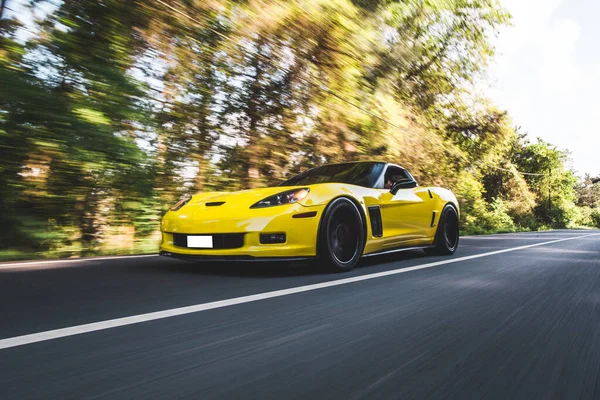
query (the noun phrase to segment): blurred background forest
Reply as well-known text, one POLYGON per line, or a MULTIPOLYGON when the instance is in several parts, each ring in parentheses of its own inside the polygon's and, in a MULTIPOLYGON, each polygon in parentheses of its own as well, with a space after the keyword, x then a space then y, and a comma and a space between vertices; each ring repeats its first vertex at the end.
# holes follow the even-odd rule
POLYGON ((492 39, 501 25, 510 24, 510 15, 494 0, 173 0, 0 1, 0 259, 141 253, 156 251, 160 215, 184 193, 208 190, 233 190, 279 183, 287 176, 322 163, 367 159, 390 160, 408 168, 421 184, 450 187, 461 201, 463 234, 569 227, 600 227, 600 185, 593 185, 591 177, 579 177, 571 170, 567 152, 527 136, 476 89, 485 81, 486 66, 493 58, 492 39))

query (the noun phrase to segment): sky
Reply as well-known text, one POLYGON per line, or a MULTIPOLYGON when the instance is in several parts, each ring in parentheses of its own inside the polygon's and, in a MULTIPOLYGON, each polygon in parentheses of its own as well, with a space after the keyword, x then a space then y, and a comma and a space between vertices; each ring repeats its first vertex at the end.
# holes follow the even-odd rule
POLYGON ((600 10, 600 0, 500 0, 501 4, 513 15, 512 26, 503 28, 494 40, 497 54, 489 69, 489 81, 488 94, 500 108, 507 109, 515 125, 521 127, 522 132, 527 132, 532 141, 538 137, 571 152, 572 166, 580 176, 586 173, 600 177, 600 134, 598 126, 600 113, 600 25, 597 21, 600 10))

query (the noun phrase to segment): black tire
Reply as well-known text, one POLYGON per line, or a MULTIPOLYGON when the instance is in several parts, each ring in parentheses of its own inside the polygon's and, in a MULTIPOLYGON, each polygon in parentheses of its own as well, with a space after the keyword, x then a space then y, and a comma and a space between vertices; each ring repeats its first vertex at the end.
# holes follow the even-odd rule
POLYGON ((454 254, 458 246, 459 240, 459 224, 458 213, 455 207, 449 204, 444 207, 441 215, 435 237, 433 247, 425 249, 425 253, 432 255, 450 255, 454 254))
POLYGON ((320 266, 330 271, 339 272, 344 272, 352 270, 359 260, 362 255, 365 244, 365 232, 363 218, 357 206, 350 199, 341 197, 333 200, 327 207, 322 217, 319 228, 317 249, 318 253, 318 261, 320 266))

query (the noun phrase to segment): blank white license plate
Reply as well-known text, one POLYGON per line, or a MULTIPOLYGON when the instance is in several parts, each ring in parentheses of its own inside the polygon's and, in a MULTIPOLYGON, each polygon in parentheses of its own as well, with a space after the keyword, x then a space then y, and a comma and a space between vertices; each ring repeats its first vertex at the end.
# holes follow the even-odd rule
POLYGON ((187 240, 187 246, 190 248, 213 248, 213 237, 211 236, 194 236, 188 235, 187 240))

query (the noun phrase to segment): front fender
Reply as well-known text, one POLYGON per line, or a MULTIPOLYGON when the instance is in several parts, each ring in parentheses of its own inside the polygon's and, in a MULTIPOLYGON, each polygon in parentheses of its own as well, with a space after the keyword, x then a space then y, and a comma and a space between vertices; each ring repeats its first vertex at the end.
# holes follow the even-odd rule
POLYGON ((436 187, 430 189, 438 198, 439 203, 438 208, 442 209, 446 204, 452 204, 456 209, 460 219, 460 206, 458 201, 456 197, 453 192, 447 189, 436 187))

